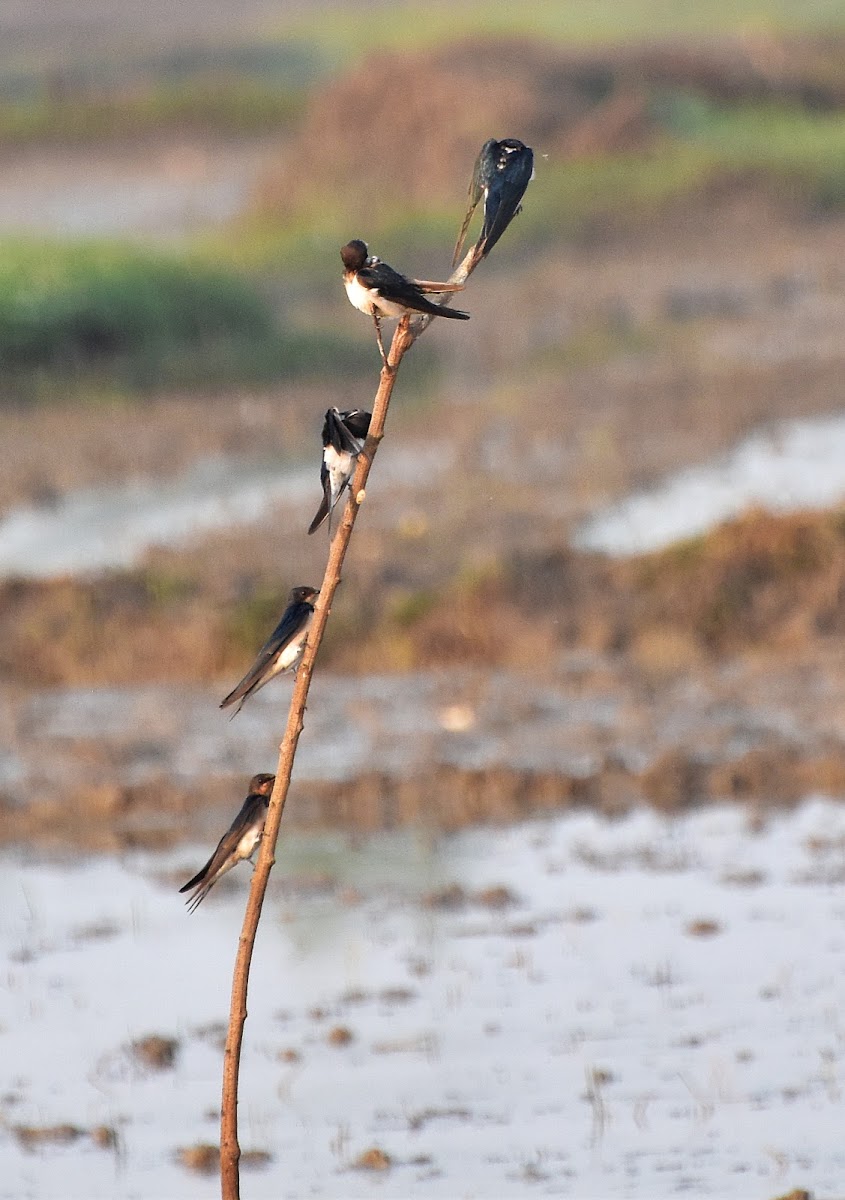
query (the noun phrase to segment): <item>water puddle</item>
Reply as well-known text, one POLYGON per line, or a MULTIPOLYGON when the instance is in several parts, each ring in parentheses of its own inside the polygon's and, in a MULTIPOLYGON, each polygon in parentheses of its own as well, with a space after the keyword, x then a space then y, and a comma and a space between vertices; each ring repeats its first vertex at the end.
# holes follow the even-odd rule
MULTIPOLYGON (((130 567, 151 547, 186 543, 211 530, 260 521, 278 503, 316 507, 320 495, 319 458, 308 466, 294 467, 217 457, 200 461, 178 479, 136 481, 116 487, 100 487, 71 492, 53 504, 17 508, 0 520, 0 578, 11 576, 41 578, 130 567)), ((384 482, 396 486, 410 486, 448 471, 452 456, 446 447, 431 444, 423 450, 412 448, 387 453, 378 462, 384 482)))
MULTIPOLYGON (((607 824, 590 813, 455 836, 282 837, 254 960, 240 1098, 242 1146, 270 1154, 269 1164, 243 1178, 249 1196, 439 1197, 548 1195, 661 1196, 682 1192, 726 1200, 808 1186, 835 1195, 845 1171, 839 1118, 843 1049, 838 1023, 845 966, 841 900, 845 809, 817 801, 752 833, 743 810, 714 808, 671 822, 651 812, 607 824), (386 1156, 381 1173, 353 1167, 361 1153, 376 1148, 386 1156)), ((158 857, 140 854, 65 863, 6 853, 0 871, 0 948, 4 961, 0 1030, 5 1082, 0 1103, 1 1196, 124 1199, 141 1196, 206 1197, 214 1184, 176 1161, 179 1148, 217 1141, 222 1025, 228 1014, 230 975, 249 878, 248 867, 237 868, 190 917, 176 889, 209 853, 205 844, 158 857), (173 1065, 145 1066, 129 1047, 152 1033, 173 1041, 173 1065), (15 1129, 68 1124, 81 1131, 66 1143, 25 1147, 15 1129), (115 1131, 115 1147, 99 1148, 89 1134, 99 1125, 115 1131)))
POLYGON ((191 141, 153 144, 138 153, 129 148, 100 152, 89 147, 79 155, 65 145, 60 155, 32 148, 10 158, 5 164, 3 189, 0 195, 0 227, 8 231, 77 237, 128 235, 171 239, 224 223, 241 212, 265 163, 281 153, 280 139, 263 138, 241 143, 196 143, 191 141))
POLYGON ((716 461, 679 472, 649 491, 637 493, 591 517, 579 528, 574 542, 581 548, 621 556, 660 549, 680 540, 699 535, 754 505, 779 512, 836 505, 845 498, 845 415, 784 423, 769 432, 757 432, 716 461))
POLYGON ((54 505, 14 509, 0 523, 0 576, 46 577, 132 566, 150 546, 179 544, 211 529, 257 521, 274 504, 284 500, 301 501, 315 492, 314 469, 281 469, 276 465, 258 466, 215 457, 198 463, 180 478, 172 481, 139 481, 116 487, 87 489, 67 494, 54 505))

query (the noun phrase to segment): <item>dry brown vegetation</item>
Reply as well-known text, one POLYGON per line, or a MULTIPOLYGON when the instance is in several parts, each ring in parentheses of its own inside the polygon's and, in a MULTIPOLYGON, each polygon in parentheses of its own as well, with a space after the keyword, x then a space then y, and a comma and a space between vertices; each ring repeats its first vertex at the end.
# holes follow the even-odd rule
MULTIPOLYGON (((688 669, 705 659, 753 649, 779 655, 841 637, 845 626, 845 517, 840 513, 776 515, 755 511, 706 535, 661 552, 619 561, 562 547, 513 552, 488 574, 457 579, 436 589, 373 588, 369 579, 351 578, 338 609, 338 622, 322 659, 328 668, 364 672, 375 662, 394 669, 463 664, 509 667, 553 659, 563 648, 629 655, 638 665, 664 673, 688 669), (349 637, 351 614, 366 616, 349 637)), ((213 681, 237 670, 277 617, 276 569, 270 566, 265 576, 236 578, 210 573, 203 585, 187 576, 147 569, 84 582, 68 580, 0 585, 0 640, 4 673, 21 684, 140 682, 155 680, 213 681)))

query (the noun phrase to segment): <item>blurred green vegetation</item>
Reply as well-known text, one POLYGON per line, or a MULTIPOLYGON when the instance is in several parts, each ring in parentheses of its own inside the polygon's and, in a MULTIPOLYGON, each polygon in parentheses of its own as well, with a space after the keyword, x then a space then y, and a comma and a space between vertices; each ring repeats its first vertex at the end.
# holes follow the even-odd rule
POLYGON ((409 49, 469 36, 519 35, 582 45, 606 44, 683 37, 733 34, 756 35, 819 31, 845 28, 845 12, 840 0, 699 0, 695 3, 680 3, 676 0, 591 0, 587 3, 562 3, 558 0, 537 0, 529 6, 515 5, 508 0, 474 0, 457 6, 449 0, 428 0, 421 20, 419 6, 405 2, 379 8, 377 20, 366 20, 356 8, 339 7, 321 12, 319 22, 309 12, 297 20, 286 19, 278 26, 278 36, 303 42, 342 62, 377 44, 381 48, 409 49))
POLYGON ((160 134, 170 129, 198 128, 221 134, 253 134, 277 129, 288 124, 303 109, 304 93, 300 90, 275 87, 258 81, 233 78, 192 82, 190 86, 163 83, 131 91, 100 95, 41 95, 0 105, 0 143, 20 144, 48 139, 66 142, 160 134))
POLYGON ((108 395, 110 385, 136 392, 167 387, 216 387, 240 381, 262 381, 365 370, 370 358, 358 342, 321 330, 308 330, 281 323, 267 295, 256 281, 227 267, 113 243, 49 243, 10 238, 0 244, 0 359, 4 393, 26 400, 50 399, 74 390, 108 395))
POLYGON ((268 42, 228 47, 182 47, 148 58, 120 57, 27 71, 0 68, 0 143, 18 144, 44 140, 77 141, 138 136, 192 128, 225 135, 250 135, 287 126, 302 110, 309 85, 327 69, 325 59, 315 47, 268 42))

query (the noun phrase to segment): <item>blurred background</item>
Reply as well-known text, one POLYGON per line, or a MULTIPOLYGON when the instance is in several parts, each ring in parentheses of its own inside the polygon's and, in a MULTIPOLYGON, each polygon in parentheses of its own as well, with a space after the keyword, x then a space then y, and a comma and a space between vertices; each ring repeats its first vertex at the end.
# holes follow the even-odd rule
MULTIPOLYGON (((670 1061, 652 1099, 666 1109, 646 1150, 651 1059, 640 1056, 614 1111, 634 1114, 630 1147, 605 1130, 624 1071, 574 1049, 602 1036, 567 1025, 572 952, 584 968, 584 1004, 619 971, 664 1005, 693 1009, 696 974, 723 982, 745 961, 761 906, 789 925, 799 877, 821 924, 796 928, 796 946, 838 947, 833 886, 842 877, 839 800, 845 790, 845 15, 831 0, 542 0, 459 5, 48 0, 31 7, 0 3, 0 824, 7 859, 5 938, 11 965, 5 1040, 39 1010, 54 1059, 52 987, 119 1015, 109 1046, 163 1025, 183 1049, 167 1131, 133 1108, 139 1071, 130 1052, 84 1041, 97 1086, 52 1094, 47 1057, 2 1100, 11 1194, 47 1196, 79 1164, 80 1195, 206 1194, 180 1164, 146 1176, 165 1145, 202 1140, 202 1115, 217 1102, 215 1038, 207 1031, 225 1013, 229 961, 248 877, 244 867, 192 919, 192 972, 215 968, 203 1026, 165 989, 185 950, 178 884, 195 872, 233 816, 254 771, 273 771, 290 685, 274 683, 230 723, 217 709, 281 614, 290 587, 320 582, 326 530, 306 538, 319 499, 320 428, 326 407, 371 407, 380 362, 370 324, 345 301, 338 248, 354 236, 401 271, 426 279, 446 277, 476 153, 487 137, 520 137, 536 152, 523 211, 460 298, 469 323, 435 322, 405 362, 320 659, 284 828, 273 962, 309 998, 265 1065, 270 1092, 317 1130, 321 1167, 303 1159, 299 1184, 320 1195, 369 1194, 368 1173, 332 1177, 371 1142, 403 1141, 385 1194, 452 1195, 476 1162, 479 1194, 670 1194, 692 1171, 693 1187, 748 1196, 748 1173, 771 1192, 801 1164, 795 1111, 783 1119, 783 1143, 753 1128, 731 1160, 731 1119, 714 1133, 721 1105, 764 1112, 772 1128, 785 1105, 807 1115, 837 1096, 841 1035, 822 1017, 783 1058, 813 1057, 800 1080, 732 1078, 748 1041, 703 1068, 670 1061), (484 936, 510 976, 553 990, 539 1018, 578 1080, 515 1114, 499 1166, 473 1132, 500 1121, 458 1094, 472 996, 487 949, 456 966, 450 937, 484 936), (404 1037, 424 1072, 434 1063, 432 1031, 454 1018, 456 1077, 410 1117, 386 1081, 379 1115, 352 1123, 341 1111, 325 1136, 320 1079, 303 1068, 309 1038, 329 1057, 323 1020, 356 1033, 339 996, 364 993, 391 1028, 404 987, 424 1013, 404 1037), (632 871, 647 919, 667 918, 675 935, 644 962, 620 965, 620 947, 654 934, 606 900, 607 871, 632 871), (407 914, 392 936, 403 966, 384 964, 381 928, 386 896, 407 914), (555 1121, 586 1115, 580 1157, 560 1157, 555 1121), (82 973, 56 985, 58 966, 43 962, 44 1002, 33 1000, 32 963, 59 952, 82 973), (138 1012, 97 973, 122 960, 138 1012), (687 1133, 718 1141, 717 1157, 690 1166, 687 1133), (725 943, 724 976, 686 949, 725 943), (107 1166, 91 1166, 91 1130, 103 1126, 107 1166), (705 888, 699 909, 677 912, 672 897, 705 888), (542 1146, 530 1139, 539 1112, 555 1114, 542 1146), (59 1131, 82 1105, 83 1125, 65 1144, 59 1131), (63 924, 69 886, 89 897, 63 924), (653 895, 656 873, 676 872, 666 897, 653 895), (519 940, 552 929, 543 955, 519 940), (409 1144, 432 1125, 437 1148, 409 1144)), ((775 1045, 757 1006, 804 972, 795 959, 753 983, 743 1022, 775 1045)), ((255 1108, 255 1140, 275 1157, 291 1153, 271 1105, 255 1108)), ((834 1140, 822 1138, 798 1182, 842 1178, 834 1140)), ((834 972, 812 983, 820 1014, 839 1007, 834 972)), ((699 1026, 676 1033, 684 1054, 707 1043, 699 1026)), ((623 1040, 620 1011, 607 1009, 607 1038, 623 1040)), ((508 1052, 529 1053, 517 1020, 508 1052)), ((371 1056, 359 1051, 362 1086, 370 1090, 371 1056)), ((501 1013, 478 1015, 477 1026, 502 1028, 501 1013)))

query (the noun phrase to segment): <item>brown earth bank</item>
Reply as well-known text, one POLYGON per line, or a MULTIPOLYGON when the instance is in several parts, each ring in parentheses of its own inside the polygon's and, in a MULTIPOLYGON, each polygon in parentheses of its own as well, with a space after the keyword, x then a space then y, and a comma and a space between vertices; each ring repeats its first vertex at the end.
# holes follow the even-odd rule
MULTIPOLYGON (((657 677, 748 649, 779 656, 837 645, 845 628, 845 513, 839 512, 780 515, 757 511, 664 551, 618 560, 561 546, 514 550, 497 561, 431 587, 413 587, 401 564, 422 549, 398 546, 369 572, 349 574, 320 661, 328 668, 350 673, 464 665, 517 668, 533 661, 553 661, 564 649, 623 654, 657 677)), ((0 667, 6 679, 20 687, 66 684, 137 683, 162 680, 215 681, 243 670, 279 615, 285 599, 273 583, 274 575, 212 573, 203 581, 163 568, 148 567, 93 580, 13 581, 0 585, 0 667)))
MULTIPOLYGON (((286 828, 344 830, 363 833, 406 827, 437 833, 485 823, 504 823, 587 808, 612 819, 644 804, 668 815, 706 804, 745 802, 752 824, 813 794, 845 798, 845 696, 841 688, 842 654, 833 662, 807 659, 777 668, 758 661, 726 663, 720 685, 709 676, 713 702, 700 706, 701 679, 691 673, 648 685, 641 672, 618 660, 595 681, 573 688, 573 705, 607 704, 608 673, 623 700, 616 727, 584 720, 578 759, 569 768, 512 766, 501 763, 480 767, 434 762, 408 770, 371 769, 341 780, 312 779, 293 781, 285 813, 286 828), (666 710, 681 712, 685 702, 689 712, 674 726, 666 710)), ((73 848, 101 851, 167 847, 190 838, 214 843, 242 801, 244 777, 210 774, 187 780, 161 774, 139 784, 122 783, 121 749, 93 739, 74 748, 65 743, 62 753, 107 782, 0 790, 0 843, 37 843, 58 853, 73 848)), ((41 739, 42 752, 49 753, 49 739, 41 739)))

